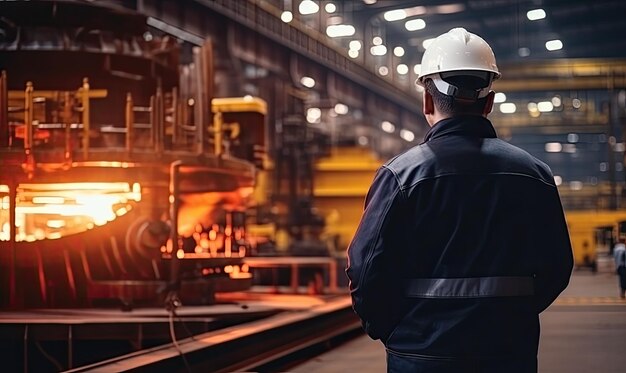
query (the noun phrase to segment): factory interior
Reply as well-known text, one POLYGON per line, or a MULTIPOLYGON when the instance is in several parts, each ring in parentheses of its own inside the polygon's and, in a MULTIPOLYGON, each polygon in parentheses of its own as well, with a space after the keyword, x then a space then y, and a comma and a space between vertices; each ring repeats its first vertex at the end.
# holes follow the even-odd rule
POLYGON ((619 0, 45 0, 39 1, 0 1, 0 342, 0 356, 9 372, 101 372, 138 371, 206 372, 386 372, 385 347, 365 334, 350 299, 346 252, 362 217, 365 200, 377 170, 396 156, 423 143, 430 128, 423 114, 424 88, 417 84, 423 55, 435 38, 459 26, 482 37, 492 47, 501 77, 493 83, 494 105, 489 117, 499 138, 525 151, 550 166, 565 215, 575 264, 569 286, 540 317, 542 331, 538 355, 538 372, 624 372, 626 368, 626 302, 620 295, 613 248, 626 234, 626 2, 619 0))

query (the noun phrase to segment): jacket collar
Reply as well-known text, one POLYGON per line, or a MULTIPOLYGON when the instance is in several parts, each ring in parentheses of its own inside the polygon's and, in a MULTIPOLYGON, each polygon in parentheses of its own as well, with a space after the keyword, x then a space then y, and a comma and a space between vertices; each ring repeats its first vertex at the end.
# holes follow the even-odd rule
POLYGON ((475 115, 477 116, 460 116, 444 119, 436 123, 425 135, 423 143, 434 139, 452 134, 470 136, 480 138, 496 138, 497 136, 496 132, 491 122, 486 117, 475 115))

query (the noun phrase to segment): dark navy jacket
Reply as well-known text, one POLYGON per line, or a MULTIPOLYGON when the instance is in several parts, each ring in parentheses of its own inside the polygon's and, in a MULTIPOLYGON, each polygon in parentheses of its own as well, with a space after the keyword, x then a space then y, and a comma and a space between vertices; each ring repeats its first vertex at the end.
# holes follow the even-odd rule
POLYGON ((360 317, 367 332, 373 338, 382 340, 390 352, 412 356, 457 357, 479 357, 536 356, 539 336, 539 313, 549 306, 568 283, 573 264, 569 235, 558 193, 550 168, 524 151, 499 139, 489 120, 479 116, 466 116, 442 120, 432 127, 423 143, 392 159, 379 169, 367 196, 361 222, 348 250, 349 263, 347 269, 354 309, 360 317))

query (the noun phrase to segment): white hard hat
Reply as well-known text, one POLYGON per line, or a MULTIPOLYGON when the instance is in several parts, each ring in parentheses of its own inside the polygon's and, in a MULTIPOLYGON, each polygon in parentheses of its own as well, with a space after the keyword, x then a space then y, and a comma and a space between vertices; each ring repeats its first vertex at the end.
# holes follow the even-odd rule
POLYGON ((421 70, 416 83, 422 85, 426 77, 432 78, 439 91, 445 94, 454 95, 456 87, 450 85, 441 78, 442 73, 448 76, 455 75, 476 75, 483 74, 488 80, 488 86, 478 92, 478 97, 484 97, 489 91, 492 81, 500 77, 494 54, 490 46, 479 36, 469 32, 463 28, 455 28, 439 36, 428 46, 422 58, 421 70))

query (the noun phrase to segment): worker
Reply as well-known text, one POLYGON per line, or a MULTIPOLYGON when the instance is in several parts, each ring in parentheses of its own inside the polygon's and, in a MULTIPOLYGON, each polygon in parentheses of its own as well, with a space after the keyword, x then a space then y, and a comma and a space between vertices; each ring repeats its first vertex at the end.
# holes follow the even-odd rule
POLYGON ((619 295, 621 299, 626 299, 626 238, 620 237, 617 244, 615 246, 613 252, 614 260, 615 264, 616 272, 618 276, 619 288, 619 295))
POLYGON ((540 330, 539 316, 568 285, 573 263, 570 239, 557 188, 549 167, 526 152, 499 139, 487 116, 491 111, 495 95, 490 86, 500 75, 492 49, 482 38, 461 28, 455 28, 436 38, 424 53, 417 83, 424 88, 422 111, 430 127, 423 142, 398 155, 379 168, 369 189, 360 223, 348 250, 347 275, 354 309, 370 337, 381 340, 386 347, 388 372, 536 372, 540 330))

